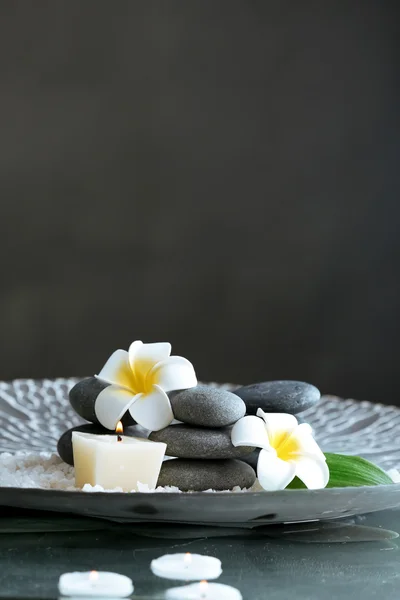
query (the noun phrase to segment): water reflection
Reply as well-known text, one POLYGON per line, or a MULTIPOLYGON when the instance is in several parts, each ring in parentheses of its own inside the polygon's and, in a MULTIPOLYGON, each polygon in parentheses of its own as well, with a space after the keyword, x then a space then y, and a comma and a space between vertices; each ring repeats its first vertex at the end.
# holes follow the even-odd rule
POLYGON ((159 539, 208 539, 226 537, 255 538, 263 537, 305 543, 328 543, 387 542, 397 539, 400 535, 395 531, 378 526, 363 524, 364 517, 356 517, 352 519, 348 519, 341 521, 326 521, 281 525, 266 525, 250 528, 243 523, 243 527, 237 526, 226 527, 193 525, 149 524, 135 528, 136 535, 159 539))

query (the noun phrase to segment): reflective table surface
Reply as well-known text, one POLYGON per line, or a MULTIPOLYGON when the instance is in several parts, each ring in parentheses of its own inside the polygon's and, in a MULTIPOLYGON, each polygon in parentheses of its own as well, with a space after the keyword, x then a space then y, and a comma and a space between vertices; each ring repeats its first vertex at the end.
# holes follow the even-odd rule
POLYGON ((383 598, 388 600, 400 598, 400 555, 399 550, 400 510, 386 511, 340 521, 305 523, 300 525, 266 526, 253 529, 151 524, 121 524, 87 518, 77 518, 62 514, 31 512, 2 508, 0 519, 0 598, 40 598, 44 600, 58 598, 57 582, 63 572, 98 570, 118 572, 131 577, 135 585, 134 599, 162 599, 167 589, 183 584, 155 577, 150 570, 151 560, 164 554, 183 552, 199 553, 217 557, 222 561, 223 573, 218 581, 238 588, 245 600, 285 600, 292 598, 308 600, 367 599, 383 598))

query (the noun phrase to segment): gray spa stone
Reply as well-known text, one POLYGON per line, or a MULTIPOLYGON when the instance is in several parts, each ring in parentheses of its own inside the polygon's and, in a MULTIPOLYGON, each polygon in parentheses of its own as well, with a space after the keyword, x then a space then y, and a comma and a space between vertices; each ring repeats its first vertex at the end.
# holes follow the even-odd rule
POLYGON ((229 490, 237 486, 244 488, 250 488, 254 483, 256 479, 256 474, 252 467, 242 461, 233 459, 223 460, 196 460, 177 458, 163 463, 158 481, 158 486, 172 486, 177 487, 182 491, 202 491, 210 489, 219 490, 229 490))
POLYGON ((231 442, 231 427, 214 429, 206 428, 199 428, 183 424, 181 425, 172 425, 162 430, 150 434, 149 439, 153 441, 166 443, 167 447, 166 454, 173 457, 203 459, 219 459, 238 458, 246 456, 253 452, 255 448, 247 447, 234 447, 231 442))
POLYGON ((255 449, 252 453, 242 458, 242 460, 248 464, 257 472, 258 460, 260 452, 260 449, 255 449))
MULTIPOLYGON (((96 424, 85 424, 83 425, 74 427, 63 433, 58 442, 57 447, 58 454, 62 460, 68 464, 73 465, 72 434, 74 431, 99 435, 113 435, 110 431, 96 424)), ((129 437, 146 437, 135 427, 129 427, 124 430, 123 435, 129 437)))
POLYGON ((188 424, 207 427, 224 427, 234 423, 245 415, 246 409, 243 400, 236 395, 228 391, 207 386, 200 385, 189 389, 178 392, 171 393, 170 398, 172 409, 177 420, 188 424))
POLYGON ((274 413, 279 412, 294 414, 301 412, 315 405, 319 400, 321 396, 320 392, 315 386, 308 383, 295 381, 284 380, 280 381, 272 381, 253 384, 239 388, 234 393, 244 400, 247 410, 247 414, 256 414, 258 407, 266 412, 270 412, 274 413))
MULTIPOLYGON (((106 388, 109 384, 95 377, 89 377, 79 382, 70 390, 69 395, 70 404, 77 414, 87 421, 100 425, 95 412, 95 403, 98 396, 102 390, 106 388)), ((126 427, 136 423, 128 411, 121 419, 122 424, 126 427)))

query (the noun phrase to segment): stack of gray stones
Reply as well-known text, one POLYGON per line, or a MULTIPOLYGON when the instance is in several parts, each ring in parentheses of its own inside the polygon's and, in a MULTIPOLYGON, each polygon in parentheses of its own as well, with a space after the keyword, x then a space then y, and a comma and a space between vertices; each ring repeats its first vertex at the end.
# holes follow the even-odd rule
MULTIPOLYGON (((176 487, 183 491, 230 490, 236 487, 249 489, 256 481, 256 466, 258 453, 253 447, 234 447, 231 442, 231 431, 234 424, 246 414, 256 414, 258 407, 267 412, 281 412, 296 414, 315 405, 321 396, 319 390, 311 384, 293 381, 271 381, 242 387, 232 392, 225 389, 202 385, 169 394, 172 408, 176 421, 163 430, 151 432, 148 438, 153 441, 164 442, 167 446, 166 454, 171 460, 164 461, 157 485, 165 487, 176 487)), ((71 405, 78 414, 89 423, 70 429, 63 434, 58 443, 58 451, 61 458, 73 466, 72 431, 81 431, 98 435, 112 433, 100 425, 95 414, 95 404, 97 396, 107 384, 92 377, 83 380, 73 387, 69 396, 71 405)), ((129 413, 123 417, 124 435, 136 437, 147 437, 148 432, 136 426, 129 413)))
POLYGON ((248 464, 240 460, 255 451, 252 447, 234 447, 231 442, 231 430, 233 425, 246 414, 246 405, 240 397, 226 390, 200 385, 199 386, 171 394, 170 399, 174 415, 179 424, 172 424, 164 429, 150 434, 149 440, 167 443, 167 455, 176 459, 164 462, 158 482, 160 486, 175 486, 184 491, 189 490, 198 491, 210 489, 219 490, 228 490, 235 487, 248 488, 254 484, 256 477, 254 469, 248 464))

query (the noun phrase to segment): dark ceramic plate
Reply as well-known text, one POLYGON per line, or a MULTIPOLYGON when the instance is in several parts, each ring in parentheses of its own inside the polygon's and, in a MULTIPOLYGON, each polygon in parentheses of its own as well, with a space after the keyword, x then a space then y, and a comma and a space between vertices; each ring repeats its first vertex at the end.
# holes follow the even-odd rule
MULTIPOLYGON (((339 518, 400 506, 400 483, 387 486, 315 490, 289 490, 271 493, 261 492, 247 493, 137 494, 118 494, 71 492, 25 488, 0 487, 0 505, 59 512, 65 512, 120 521, 140 521, 220 524, 252 527, 263 524, 339 518)), ((76 383, 75 379, 38 380, 18 380, 11 383, 0 382, 0 451, 14 452, 18 450, 39 451, 54 451, 59 435, 68 428, 81 423, 80 419, 70 408, 67 397, 69 388, 76 383)), ((395 468, 400 464, 400 412, 397 408, 324 396, 318 407, 305 412, 302 416, 314 429, 316 437, 324 451, 361 455, 386 469, 395 468)))

